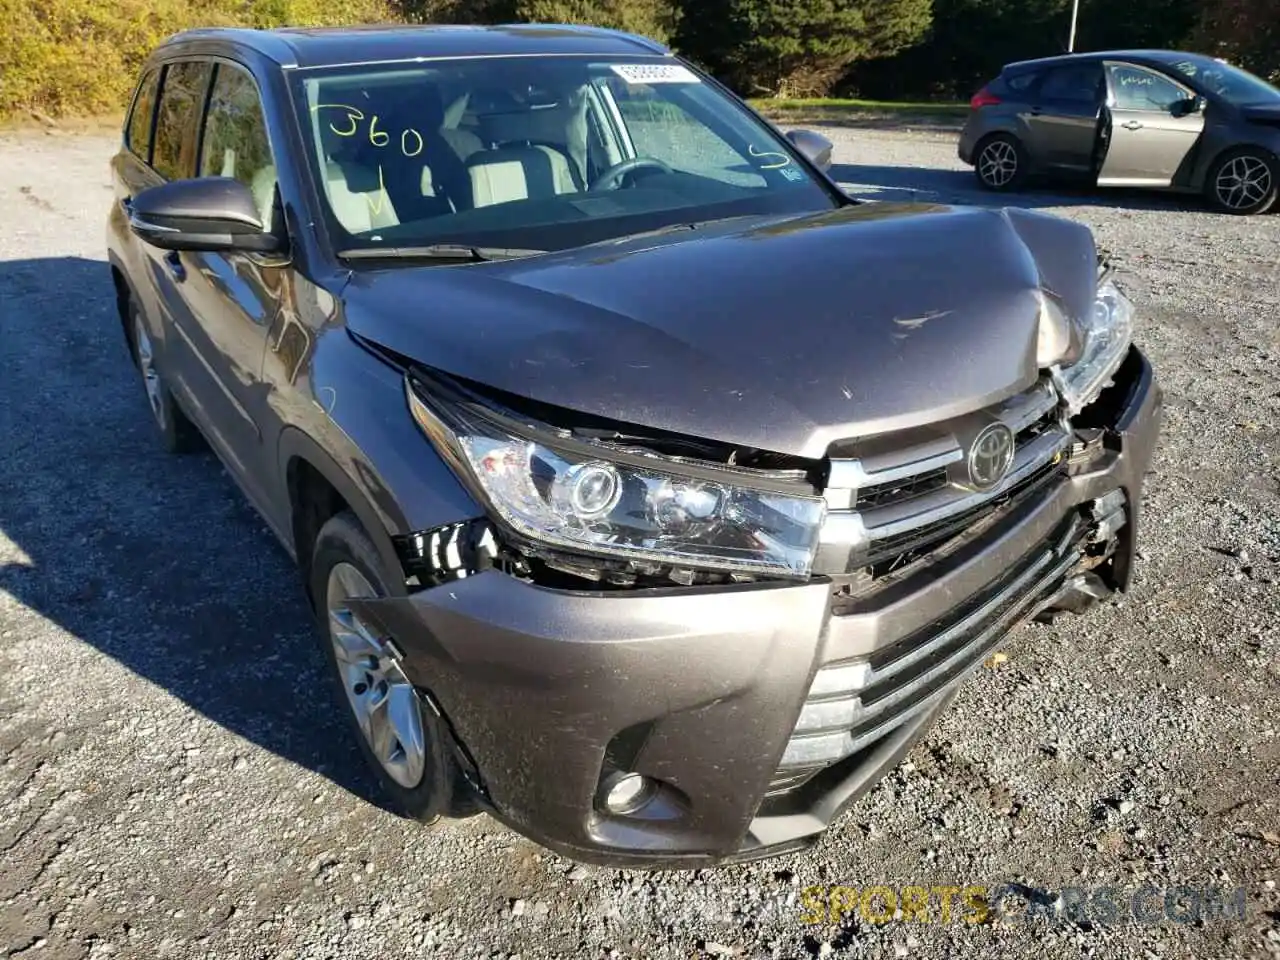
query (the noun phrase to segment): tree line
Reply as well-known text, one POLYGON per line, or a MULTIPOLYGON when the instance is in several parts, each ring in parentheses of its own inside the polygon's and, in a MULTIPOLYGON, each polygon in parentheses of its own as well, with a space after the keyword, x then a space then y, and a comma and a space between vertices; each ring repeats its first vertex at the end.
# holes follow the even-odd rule
MULTIPOLYGON (((942 100, 965 99, 1009 61, 1065 52, 1073 0, 0 0, 0 115, 28 110, 54 115, 108 113, 122 110, 146 53, 168 34, 193 26, 242 25, 261 27, 382 21, 496 23, 528 21, 581 23, 621 28, 666 42, 743 94, 754 97, 817 97, 835 94, 880 99, 942 100)), ((1081 0, 1076 48, 1177 47, 1220 55, 1261 75, 1280 81, 1280 0, 1081 0)))
MULTIPOLYGON (((404 13, 414 19, 457 22, 564 21, 618 27, 666 41, 747 96, 815 97, 837 94, 884 99, 965 99, 1009 61, 1066 53, 1073 0, 403 0, 404 13)), ((1121 4, 1081 0, 1076 39, 1076 50, 1143 47, 1192 49, 1223 56, 1264 76, 1280 79, 1280 0, 1128 0, 1121 4)))

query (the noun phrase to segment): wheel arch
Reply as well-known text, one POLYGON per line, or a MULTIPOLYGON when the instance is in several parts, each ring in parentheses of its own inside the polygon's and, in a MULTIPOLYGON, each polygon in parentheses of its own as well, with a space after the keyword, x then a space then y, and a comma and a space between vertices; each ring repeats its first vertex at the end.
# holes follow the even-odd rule
MULTIPOLYGON (((356 517, 375 545, 384 569, 395 582, 403 585, 404 575, 392 537, 408 530, 406 518, 386 489, 370 490, 355 481, 318 442, 296 427, 288 425, 281 435, 278 451, 279 476, 282 480, 288 509, 288 529, 292 551, 309 593, 311 559, 316 536, 330 516, 349 509, 356 517)), ((377 484, 377 477, 372 470, 362 470, 368 484, 377 484)))
POLYGON ((1280 176, 1280 151, 1276 147, 1260 141, 1238 141, 1225 144, 1212 153, 1208 153, 1198 169, 1192 186, 1194 190, 1202 192, 1208 188, 1210 175, 1225 158, 1233 154, 1246 151, 1255 150, 1266 155, 1269 159, 1277 176, 1280 176))

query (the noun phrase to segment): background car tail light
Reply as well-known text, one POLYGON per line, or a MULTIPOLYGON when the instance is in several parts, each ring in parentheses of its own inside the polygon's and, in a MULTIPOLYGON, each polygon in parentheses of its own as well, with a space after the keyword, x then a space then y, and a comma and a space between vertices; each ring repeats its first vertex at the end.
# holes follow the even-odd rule
POLYGON ((970 102, 971 109, 976 110, 986 106, 998 105, 1002 101, 999 97, 990 92, 988 88, 984 87, 973 96, 970 102))

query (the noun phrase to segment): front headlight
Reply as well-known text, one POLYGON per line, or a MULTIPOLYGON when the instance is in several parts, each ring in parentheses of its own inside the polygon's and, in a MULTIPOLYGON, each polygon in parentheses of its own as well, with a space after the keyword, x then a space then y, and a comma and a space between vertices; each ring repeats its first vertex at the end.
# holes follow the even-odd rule
POLYGON ((1132 338, 1134 315, 1133 305, 1112 280, 1105 280, 1099 288, 1095 302, 1088 316, 1079 318, 1080 356, 1068 367, 1052 366, 1051 373, 1057 388, 1067 403, 1070 414, 1074 415, 1096 399, 1109 382, 1127 354, 1132 338))
POLYGON ((566 437, 535 438, 508 418, 486 413, 475 404, 448 401, 408 382, 407 393, 412 414, 423 430, 483 499, 497 521, 524 540, 574 554, 621 560, 640 573, 657 573, 662 567, 705 569, 756 576, 808 577, 825 511, 823 499, 749 487, 741 471, 700 467, 691 471, 675 461, 638 451, 622 451, 566 437))

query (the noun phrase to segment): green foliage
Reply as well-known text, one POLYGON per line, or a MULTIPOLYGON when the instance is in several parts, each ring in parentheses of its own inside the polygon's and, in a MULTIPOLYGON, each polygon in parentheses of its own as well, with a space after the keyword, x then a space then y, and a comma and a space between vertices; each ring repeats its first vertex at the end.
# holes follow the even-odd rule
POLYGON ((33 109, 52 115, 92 115, 122 111, 138 77, 138 67, 152 49, 167 36, 190 27, 238 25, 264 27, 387 20, 390 11, 382 0, 343 0, 327 3, 322 0, 0 0, 0 116, 33 109))
POLYGON ((743 92, 784 96, 810 96, 826 94, 834 80, 855 60, 890 55, 921 37, 929 25, 932 0, 808 0, 802 3, 789 0, 702 0, 686 4, 684 20, 675 40, 682 51, 697 59, 743 92))
POLYGON ((521 21, 556 23, 575 23, 614 28, 650 37, 664 43, 668 42, 679 19, 679 12, 674 3, 664 0, 519 0, 516 9, 517 19, 521 21))
POLYGON ((1193 38, 1196 47, 1232 62, 1276 83, 1280 83, 1280 0, 1209 0, 1193 38))

